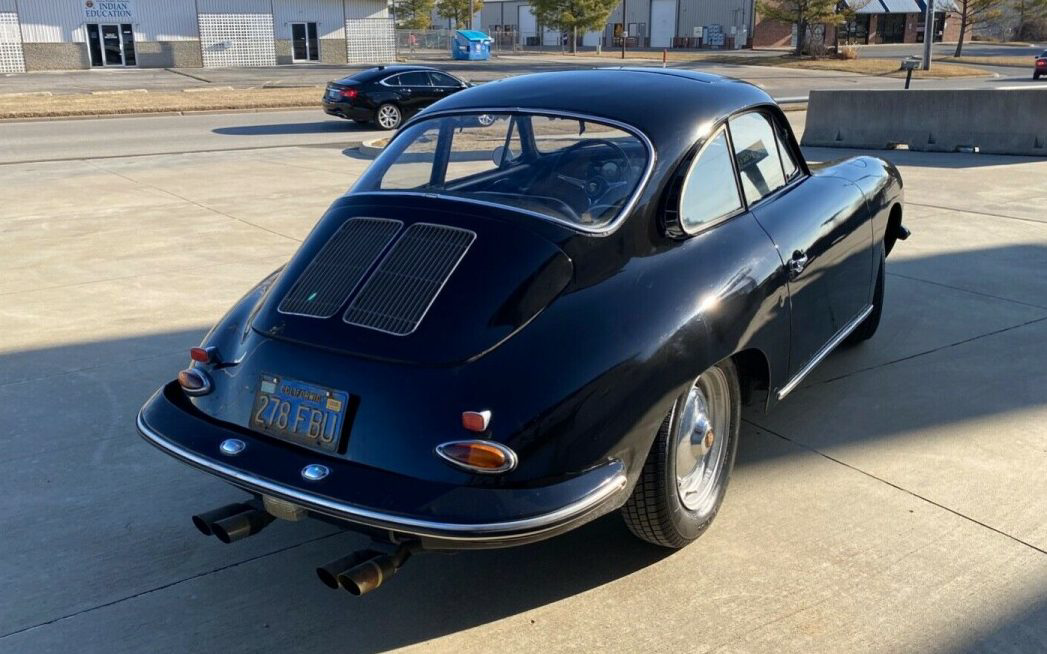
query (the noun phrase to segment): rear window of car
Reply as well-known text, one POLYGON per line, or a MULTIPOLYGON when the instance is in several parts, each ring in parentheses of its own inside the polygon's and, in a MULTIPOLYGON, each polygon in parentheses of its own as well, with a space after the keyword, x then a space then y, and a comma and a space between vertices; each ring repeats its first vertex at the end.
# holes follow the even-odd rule
POLYGON ((412 191, 505 206, 590 231, 607 227, 622 213, 638 191, 648 171, 652 155, 647 141, 629 129, 584 118, 547 115, 535 112, 475 113, 431 117, 411 124, 398 134, 355 186, 352 192, 395 192, 412 191))

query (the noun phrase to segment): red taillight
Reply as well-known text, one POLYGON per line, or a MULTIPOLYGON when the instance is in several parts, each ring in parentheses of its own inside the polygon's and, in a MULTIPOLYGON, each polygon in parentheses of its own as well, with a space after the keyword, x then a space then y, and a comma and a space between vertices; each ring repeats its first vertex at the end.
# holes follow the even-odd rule
POLYGON ((356 98, 359 92, 355 89, 349 88, 351 89, 345 89, 341 90, 341 94, 344 99, 352 100, 356 98))
POLYGON ((486 410, 477 412, 473 411, 466 411, 462 413, 462 425, 464 429, 474 432, 481 433, 487 430, 491 417, 491 411, 486 410))
POLYGON ((190 349, 190 358, 194 361, 201 363, 218 363, 217 349, 213 346, 208 347, 195 347, 190 349))

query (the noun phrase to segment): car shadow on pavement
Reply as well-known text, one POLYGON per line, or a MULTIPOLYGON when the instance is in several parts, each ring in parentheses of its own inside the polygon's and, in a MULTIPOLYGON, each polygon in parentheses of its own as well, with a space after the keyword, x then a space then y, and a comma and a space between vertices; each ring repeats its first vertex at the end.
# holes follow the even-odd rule
MULTIPOLYGON (((60 488, 66 476, 50 457, 37 457, 35 474, 55 479, 50 510, 79 525, 76 530, 37 535, 41 561, 58 556, 61 542, 76 573, 63 579, 69 604, 35 613, 42 624, 95 611, 116 611, 130 625, 149 622, 151 630, 184 631, 186 622, 156 617, 178 613, 191 622, 193 637, 216 648, 237 642, 249 648, 261 640, 236 641, 263 623, 304 642, 314 638, 349 651, 379 651, 415 644, 511 617, 653 569, 675 553, 635 540, 615 513, 556 538, 518 548, 416 556, 388 585, 361 599, 325 588, 312 575, 313 568, 366 545, 366 538, 352 534, 320 536, 292 524, 279 524, 240 545, 224 546, 195 532, 181 506, 190 502, 197 511, 227 503, 229 491, 216 481, 188 499, 175 481, 206 476, 158 454, 135 435, 133 424, 138 406, 152 390, 174 376, 182 350, 200 342, 201 328, 0 354, 0 373, 25 379, 26 390, 0 387, 0 417, 15 428, 14 441, 30 441, 26 416, 34 411, 51 417, 42 427, 57 448, 86 439, 109 439, 108 457, 123 453, 134 461, 133 475, 149 478, 119 507, 133 517, 124 528, 146 532, 109 541, 105 551, 79 550, 91 529, 95 497, 84 503, 84 488, 60 488), (128 551, 137 540, 160 541, 159 533, 168 533, 169 567, 145 588, 109 588, 86 607, 84 593, 110 577, 105 566, 122 567, 139 553, 128 551), (90 421, 76 419, 77 407, 104 402, 117 421, 89 434, 90 421), (46 389, 69 404, 42 407, 39 385, 50 379, 46 389)), ((1043 404, 1047 373, 1042 354, 1000 364, 999 353, 1021 351, 1008 342, 977 351, 945 349, 967 345, 941 343, 918 362, 888 362, 876 367, 889 374, 853 373, 858 384, 816 384, 800 389, 769 416, 778 424, 801 425, 787 432, 806 448, 821 448, 861 441, 875 444, 924 427, 958 425, 991 415, 1017 413, 1043 404), (936 402, 943 397, 963 398, 971 387, 982 389, 979 401, 936 402), (890 412, 876 412, 869 402, 892 407, 890 412)), ((1032 266, 1047 265, 1046 246, 1008 246, 893 261, 889 270, 919 275, 922 271, 968 268, 1004 279, 1018 260, 1032 266)), ((1044 638, 1044 629, 1035 625, 1047 609, 1042 602, 985 637, 987 646, 1013 638, 1044 638)), ((918 310, 892 296, 890 276, 883 331, 860 348, 871 354, 893 349, 891 320, 918 310)), ((743 437, 738 460, 738 469, 806 450, 790 445, 765 452, 743 437)), ((36 587, 36 566, 29 566, 8 580, 14 591, 36 587)), ((1004 339, 1015 337, 1032 353, 1036 334, 1020 334, 1017 328, 984 337, 1004 339)), ((943 319, 963 322, 977 305, 964 305, 943 319)), ((114 477, 110 489, 93 491, 101 498, 121 490, 128 480, 114 477)), ((34 547, 34 542, 9 542, 17 550, 34 547)), ((137 575, 156 566, 140 561, 137 575)), ((763 415, 751 410, 751 420, 763 424, 763 415)), ((110 465, 109 458, 93 462, 94 467, 110 465)), ((30 489, 8 489, 16 497, 30 489)), ((823 366, 839 364, 835 354, 823 366)))
POLYGON ((372 127, 358 125, 350 121, 339 119, 331 119, 306 123, 292 123, 257 125, 214 128, 211 133, 233 136, 259 136, 299 134, 342 133, 356 131, 365 131, 373 129, 372 127))

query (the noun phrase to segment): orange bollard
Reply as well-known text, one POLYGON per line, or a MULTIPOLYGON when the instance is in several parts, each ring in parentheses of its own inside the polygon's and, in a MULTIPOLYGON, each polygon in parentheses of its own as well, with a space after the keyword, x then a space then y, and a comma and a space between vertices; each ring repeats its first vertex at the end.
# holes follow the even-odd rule
POLYGON ((665 68, 667 63, 667 48, 663 48, 663 55, 662 60, 663 68, 665 68))

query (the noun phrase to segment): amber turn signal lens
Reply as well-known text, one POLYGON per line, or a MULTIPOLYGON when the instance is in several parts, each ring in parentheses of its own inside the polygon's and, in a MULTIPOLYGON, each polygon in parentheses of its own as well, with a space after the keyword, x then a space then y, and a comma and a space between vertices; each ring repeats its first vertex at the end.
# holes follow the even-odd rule
POLYGON ((493 474, 507 472, 515 468, 517 461, 516 454, 509 448, 504 445, 490 441, 470 440, 472 441, 454 441, 438 445, 435 452, 442 458, 454 465, 473 472, 493 474))
POLYGON ((212 385, 210 377, 204 372, 195 368, 189 368, 178 372, 178 381, 180 386, 188 395, 197 396, 208 394, 212 389, 212 385))

